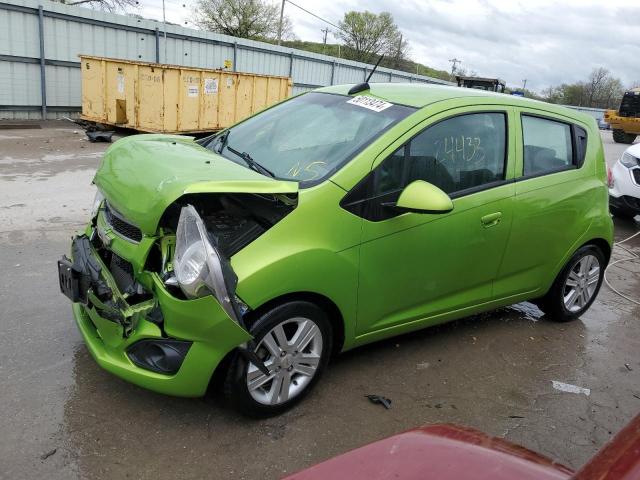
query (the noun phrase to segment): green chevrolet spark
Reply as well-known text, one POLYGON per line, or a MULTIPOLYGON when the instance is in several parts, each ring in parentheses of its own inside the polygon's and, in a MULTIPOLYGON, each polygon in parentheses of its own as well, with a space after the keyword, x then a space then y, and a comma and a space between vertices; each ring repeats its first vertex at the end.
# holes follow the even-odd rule
POLYGON ((443 86, 399 84, 365 84, 359 88, 332 86, 294 97, 203 140, 171 135, 136 135, 119 140, 106 152, 94 180, 98 190, 89 225, 72 242, 70 257, 58 261, 60 288, 72 300, 75 319, 91 354, 103 368, 137 385, 170 395, 203 396, 213 376, 223 380, 225 393, 242 413, 260 416, 277 414, 301 400, 319 379, 332 355, 374 341, 525 300, 535 301, 551 320, 569 321, 582 315, 596 298, 611 251, 613 228, 608 212, 607 173, 596 120, 565 108, 511 96, 443 86))

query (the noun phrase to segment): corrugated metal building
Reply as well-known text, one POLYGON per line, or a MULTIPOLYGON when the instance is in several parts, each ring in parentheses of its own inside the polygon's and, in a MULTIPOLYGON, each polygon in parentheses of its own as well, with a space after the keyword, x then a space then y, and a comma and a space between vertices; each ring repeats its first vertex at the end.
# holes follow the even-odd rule
MULTIPOLYGON (((0 4, 0 119, 56 118, 77 113, 81 106, 80 65, 78 55, 82 54, 205 68, 223 68, 226 60, 230 60, 234 71, 287 76, 292 77, 294 84, 294 94, 324 85, 362 82, 373 66, 361 63, 239 38, 168 25, 165 44, 164 25, 159 22, 64 5, 46 0, 2 0, 0 4)), ((441 80, 380 67, 373 76, 371 82, 414 82, 452 84, 441 80)))
POLYGON ((593 117, 597 120, 603 120, 606 109, 594 108, 578 106, 567 105, 567 107, 584 113, 593 117))

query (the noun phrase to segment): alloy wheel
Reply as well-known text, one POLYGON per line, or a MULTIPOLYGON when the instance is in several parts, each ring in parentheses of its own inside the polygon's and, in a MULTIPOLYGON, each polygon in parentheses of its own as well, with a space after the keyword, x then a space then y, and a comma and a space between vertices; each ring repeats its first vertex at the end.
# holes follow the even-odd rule
POLYGON ((278 405, 288 401, 303 391, 312 380, 320 364, 323 346, 322 332, 316 323, 307 318, 298 317, 281 322, 269 331, 260 341, 255 351, 269 371, 267 376, 252 363, 248 363, 246 376, 248 391, 254 400, 265 405, 278 405))
POLYGON ((576 262, 569 272, 565 281, 563 291, 563 299, 566 310, 573 312, 577 312, 583 309, 589 303, 597 289, 600 277, 600 261, 593 255, 585 255, 576 262))

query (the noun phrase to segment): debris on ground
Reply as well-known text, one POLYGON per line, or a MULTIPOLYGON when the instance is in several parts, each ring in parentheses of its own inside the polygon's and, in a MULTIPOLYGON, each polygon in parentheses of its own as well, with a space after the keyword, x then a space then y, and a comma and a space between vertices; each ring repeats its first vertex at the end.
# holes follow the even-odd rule
MULTIPOLYGON (((86 134, 89 141, 93 143, 98 142, 105 142, 110 143, 113 135, 115 131, 107 129, 104 125, 80 119, 73 119, 66 117, 62 117, 66 120, 82 127, 86 134)), ((78 134, 78 130, 74 130, 73 133, 78 134)))
POLYGON ((372 394, 365 395, 365 397, 367 397, 371 403, 383 405, 386 409, 390 409, 392 400, 382 396, 372 394))
POLYGON ((43 461, 55 454, 57 452, 57 448, 55 448, 47 452, 40 457, 43 461))
POLYGON ((430 363, 428 362, 424 362, 416 364, 416 368, 419 370, 424 370, 429 368, 430 367, 430 363))
POLYGON ((590 388, 586 388, 578 386, 557 381, 552 381, 552 385, 554 389, 564 392, 568 393, 583 394, 589 396, 591 392, 590 388))
POLYGON ((628 363, 626 363, 624 364, 625 368, 629 371, 632 371, 632 369, 628 363))
POLYGON ((88 130, 85 132, 90 142, 102 142, 111 143, 112 135, 116 132, 112 131, 101 131, 97 130, 93 131, 88 130))

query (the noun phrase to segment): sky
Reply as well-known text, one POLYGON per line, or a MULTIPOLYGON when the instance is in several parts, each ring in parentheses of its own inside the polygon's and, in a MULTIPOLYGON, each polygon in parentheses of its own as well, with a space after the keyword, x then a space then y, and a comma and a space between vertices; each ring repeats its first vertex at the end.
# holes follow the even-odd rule
MULTIPOLYGON (((527 88, 540 92, 549 86, 586 80, 594 68, 605 67, 627 87, 640 82, 640 0, 400 0, 293 0, 298 4, 335 24, 350 10, 368 10, 374 13, 389 11, 410 46, 410 59, 434 68, 451 71, 450 59, 460 58, 462 67, 481 76, 503 78, 509 86, 521 87, 525 78, 527 88)), ((295 36, 301 40, 321 42, 326 24, 286 2, 285 12, 292 20, 295 36)), ((193 28, 190 19, 195 0, 165 0, 167 21, 193 28)), ((148 18, 162 19, 162 0, 140 0, 140 14, 148 18)), ((336 42, 330 32, 328 41, 336 42)), ((271 0, 275 4, 280 4, 280 0, 271 0)))

